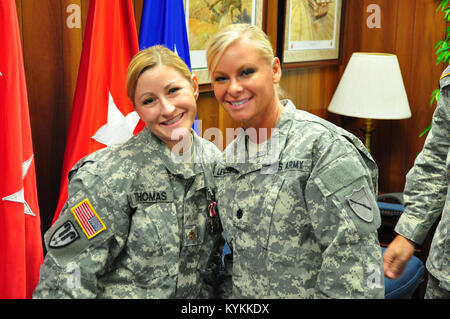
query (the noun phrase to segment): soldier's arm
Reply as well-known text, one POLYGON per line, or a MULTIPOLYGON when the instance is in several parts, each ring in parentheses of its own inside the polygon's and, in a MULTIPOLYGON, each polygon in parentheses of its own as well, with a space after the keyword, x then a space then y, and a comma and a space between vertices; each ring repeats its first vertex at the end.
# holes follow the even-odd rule
POLYGON ((353 145, 339 138, 332 139, 325 145, 322 141, 315 154, 314 167, 305 190, 306 202, 314 232, 317 239, 322 256, 322 263, 316 284, 316 298, 384 298, 383 266, 377 231, 380 224, 380 217, 373 190, 372 180, 359 158, 360 154, 353 145))
POLYGON ((450 146, 450 132, 449 128, 450 118, 450 99, 449 86, 442 87, 437 107, 433 116, 432 128, 427 137, 422 151, 418 156, 412 169, 408 172, 404 191, 405 205, 405 209, 394 230, 399 234, 418 244, 422 243, 434 222, 442 212, 445 202, 448 187, 446 167, 447 154, 450 146))
POLYGON ((98 279, 105 271, 107 267, 118 253, 122 244, 121 237, 126 232, 128 220, 124 214, 112 211, 120 207, 113 195, 99 178, 90 174, 78 172, 69 184, 69 195, 60 217, 50 229, 45 233, 45 241, 47 253, 40 270, 40 279, 38 285, 33 294, 33 298, 95 298, 99 292, 98 279))

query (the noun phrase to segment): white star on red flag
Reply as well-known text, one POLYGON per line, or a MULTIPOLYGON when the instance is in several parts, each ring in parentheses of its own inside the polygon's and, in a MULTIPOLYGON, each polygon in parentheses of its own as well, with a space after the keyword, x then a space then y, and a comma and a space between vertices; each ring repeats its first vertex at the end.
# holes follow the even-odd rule
MULTIPOLYGON (((2 198, 2 200, 7 201, 15 202, 24 204, 24 213, 28 215, 35 216, 36 216, 31 209, 25 199, 24 193, 24 189, 22 186, 22 189, 21 189, 15 193, 12 194, 2 198)), ((25 179, 25 177, 31 165, 33 158, 33 154, 29 159, 22 164, 22 179, 25 179)))
POLYGON ((96 133, 91 137, 99 142, 108 146, 123 143, 133 136, 133 133, 140 119, 136 111, 131 112, 125 117, 117 107, 110 93, 109 92, 108 114, 107 119, 107 123, 98 129, 96 133))

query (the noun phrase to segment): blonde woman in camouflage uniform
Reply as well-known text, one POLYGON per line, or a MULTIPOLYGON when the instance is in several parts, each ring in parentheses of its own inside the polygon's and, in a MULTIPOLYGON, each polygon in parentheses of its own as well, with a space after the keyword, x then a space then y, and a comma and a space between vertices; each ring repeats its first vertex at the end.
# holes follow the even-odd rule
POLYGON ((300 110, 289 100, 280 100, 277 94, 277 86, 281 78, 280 60, 274 56, 268 37, 259 29, 249 25, 231 25, 212 38, 207 49, 207 59, 215 95, 221 105, 233 119, 242 123, 244 128, 224 152, 223 161, 215 170, 219 213, 232 252, 232 298, 384 298, 384 285, 382 256, 377 235, 380 219, 375 197, 377 190, 377 166, 360 141, 348 132, 318 117, 300 110))
POLYGON ((412 168, 407 174, 404 192, 405 204, 405 209, 394 230, 399 234, 388 247, 384 255, 385 275, 390 278, 398 278, 403 272, 407 262, 412 256, 414 252, 415 243, 421 244, 432 226, 437 219, 441 218, 434 235, 426 265, 429 275, 425 297, 429 299, 442 298, 450 299, 450 206, 449 180, 450 164, 449 158, 450 150, 450 66, 442 74, 439 84, 441 89, 438 103, 433 117, 432 128, 427 137, 422 152, 418 155, 412 168))
POLYGON ((220 153, 213 144, 197 136, 191 129, 196 114, 196 100, 199 94, 197 78, 191 74, 187 66, 176 54, 161 46, 155 46, 139 52, 130 63, 127 79, 127 93, 140 117, 146 123, 146 128, 123 145, 103 149, 81 160, 70 173, 69 195, 61 216, 46 234, 46 245, 48 252, 41 268, 40 281, 34 293, 34 298, 205 298, 214 296, 213 285, 220 261, 220 251, 223 240, 219 230, 217 216, 210 217, 207 206, 213 202, 213 189, 212 164, 220 153), (180 145, 184 146, 182 162, 180 145))

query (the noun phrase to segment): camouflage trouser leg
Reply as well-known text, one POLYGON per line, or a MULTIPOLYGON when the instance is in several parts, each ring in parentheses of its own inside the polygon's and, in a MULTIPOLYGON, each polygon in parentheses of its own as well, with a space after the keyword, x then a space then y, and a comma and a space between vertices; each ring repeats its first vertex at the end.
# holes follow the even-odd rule
POLYGON ((438 280, 430 274, 428 280, 426 291, 424 298, 425 299, 450 299, 450 291, 447 290, 439 286, 439 280, 438 280))

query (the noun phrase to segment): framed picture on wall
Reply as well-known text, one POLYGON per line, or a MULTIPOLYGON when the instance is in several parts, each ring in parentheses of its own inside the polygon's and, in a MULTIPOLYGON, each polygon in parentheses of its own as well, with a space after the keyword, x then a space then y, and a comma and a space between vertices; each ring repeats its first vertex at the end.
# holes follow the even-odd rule
POLYGON ((340 55, 343 15, 345 0, 285 0, 285 9, 284 30, 282 52, 282 60, 283 68, 293 68, 311 66, 316 66, 340 63, 340 55))
POLYGON ((250 23, 263 28, 264 14, 266 0, 184 0, 186 21, 188 32, 192 72, 198 77, 201 91, 207 91, 211 89, 210 80, 207 68, 206 55, 206 45, 209 38, 227 25, 234 23, 250 23))

